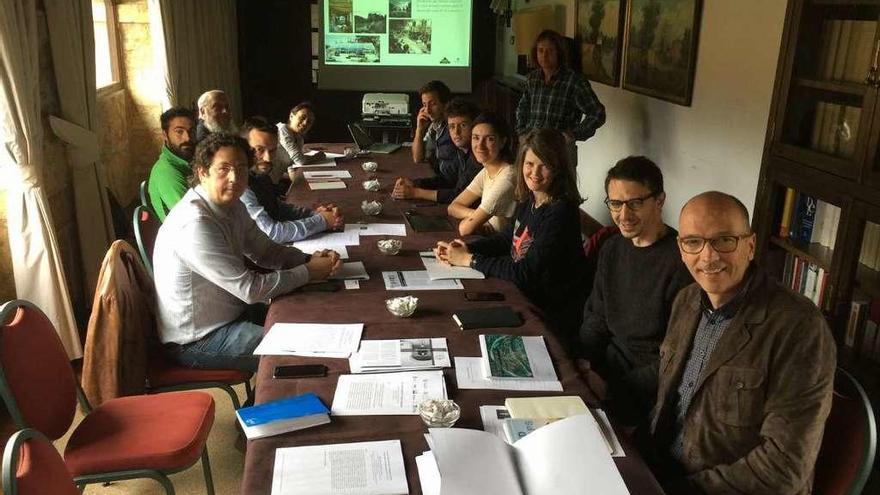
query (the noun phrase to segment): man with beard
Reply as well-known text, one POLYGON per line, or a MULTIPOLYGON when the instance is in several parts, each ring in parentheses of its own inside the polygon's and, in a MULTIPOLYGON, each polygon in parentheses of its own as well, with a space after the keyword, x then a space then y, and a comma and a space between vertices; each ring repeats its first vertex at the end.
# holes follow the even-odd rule
POLYGON ((197 101, 199 116, 199 120, 197 126, 196 141, 199 142, 212 133, 218 133, 235 134, 238 130, 233 122, 230 107, 229 100, 225 92, 216 89, 204 92, 197 101))
POLYGON ((338 208, 332 205, 320 206, 315 210, 283 202, 278 199, 274 185, 269 175, 272 168, 271 160, 278 147, 278 128, 270 124, 263 117, 252 117, 245 120, 242 131, 242 137, 246 139, 255 156, 255 163, 249 174, 249 185, 241 197, 241 201, 245 204, 249 215, 269 238, 278 243, 288 243, 304 239, 312 235, 329 229, 336 230, 344 227, 344 220, 338 208))
POLYGON ((606 197, 605 202, 620 232, 607 239, 601 248, 592 290, 584 310, 584 317, 581 329, 581 343, 591 366, 608 384, 608 404, 623 423, 636 424, 646 421, 656 396, 658 373, 659 347, 664 337, 673 301, 680 289, 693 281, 681 260, 676 242, 677 231, 662 221, 662 209, 666 198, 661 170, 652 161, 642 156, 632 156, 620 160, 607 174, 605 183, 606 197))
POLYGON ((170 210, 183 196, 189 187, 189 179, 192 173, 189 163, 193 156, 195 147, 194 113, 187 108, 177 107, 166 111, 160 116, 161 126, 165 141, 158 159, 151 170, 148 182, 148 189, 151 205, 159 220, 163 221, 170 210))

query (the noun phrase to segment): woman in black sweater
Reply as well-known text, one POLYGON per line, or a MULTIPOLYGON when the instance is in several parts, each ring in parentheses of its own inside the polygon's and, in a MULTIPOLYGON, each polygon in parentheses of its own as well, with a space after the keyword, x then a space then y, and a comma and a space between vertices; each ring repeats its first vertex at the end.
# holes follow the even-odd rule
POLYGON ((587 267, 580 231, 579 205, 583 200, 579 195, 573 168, 568 162, 564 136, 557 131, 546 129, 532 130, 524 139, 515 166, 517 207, 514 220, 503 230, 491 236, 466 243, 460 239, 438 243, 435 253, 440 261, 456 266, 470 266, 490 276, 513 281, 543 312, 565 341, 572 341, 579 327, 588 286, 587 267))

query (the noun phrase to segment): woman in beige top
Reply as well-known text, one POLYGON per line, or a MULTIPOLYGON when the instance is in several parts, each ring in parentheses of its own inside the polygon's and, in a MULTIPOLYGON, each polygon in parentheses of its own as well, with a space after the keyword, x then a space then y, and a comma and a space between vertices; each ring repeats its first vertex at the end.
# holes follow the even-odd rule
POLYGON ((514 194, 515 180, 510 151, 511 139, 508 127, 501 119, 490 113, 483 113, 473 122, 471 148, 476 159, 483 167, 468 187, 458 195, 448 208, 449 215, 461 220, 458 230, 461 236, 477 233, 489 233, 502 230, 515 211, 516 203, 514 194), (480 204, 472 208, 478 199, 480 204))

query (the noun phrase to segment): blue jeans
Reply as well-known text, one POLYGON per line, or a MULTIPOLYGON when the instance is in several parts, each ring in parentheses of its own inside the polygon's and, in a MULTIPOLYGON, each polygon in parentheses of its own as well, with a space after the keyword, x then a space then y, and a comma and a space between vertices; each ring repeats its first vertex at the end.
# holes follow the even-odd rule
POLYGON ((252 355, 254 350, 261 340, 264 330, 261 322, 265 317, 265 304, 261 307, 250 308, 238 319, 216 329, 199 340, 185 345, 174 345, 166 346, 166 355, 173 361, 187 367, 203 369, 234 369, 249 372, 256 372, 259 362, 259 356, 252 355))

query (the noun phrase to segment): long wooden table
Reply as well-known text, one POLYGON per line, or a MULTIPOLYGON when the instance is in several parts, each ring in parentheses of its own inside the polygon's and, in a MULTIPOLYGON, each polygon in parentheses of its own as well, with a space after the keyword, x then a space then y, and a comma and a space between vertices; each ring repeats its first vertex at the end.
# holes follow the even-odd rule
MULTIPOLYGON (((327 293, 298 291, 272 301, 266 323, 267 330, 276 322, 323 323, 364 323, 363 339, 446 337, 452 356, 479 356, 478 330, 460 331, 451 316, 455 310, 500 304, 491 302, 467 302, 461 290, 400 292, 385 290, 381 271, 424 269, 417 251, 429 249, 439 240, 450 240, 455 233, 416 233, 408 226, 401 253, 396 256, 384 256, 377 250, 376 241, 384 237, 361 237, 361 245, 348 247, 350 261, 363 260, 371 279, 360 283, 360 289, 327 293), (419 298, 418 310, 411 318, 401 319, 386 311, 385 298, 411 294, 419 298)), ((419 416, 334 416, 330 424, 248 442, 242 489, 243 494, 270 494, 275 450, 282 447, 395 439, 401 439, 409 486, 410 494, 422 494, 414 458, 428 448, 423 436, 426 430, 419 416)), ((445 205, 425 206, 417 202, 392 200, 390 194, 394 179, 401 175, 416 177, 430 175, 427 165, 413 165, 408 148, 390 154, 340 162, 336 170, 349 170, 354 179, 346 179, 347 190, 311 191, 303 180, 291 187, 289 200, 304 205, 332 202, 342 206, 347 222, 402 223, 404 211, 411 208, 420 212, 440 214, 445 212, 445 205), (385 204, 381 215, 367 218, 361 213, 360 204, 365 199, 377 199, 385 204), (360 183, 369 178, 378 178, 382 186, 379 192, 366 192, 360 183), (363 172, 361 163, 368 160, 379 162, 379 170, 374 173, 363 172)), ((263 356, 256 379, 256 404, 307 392, 315 392, 328 407, 332 402, 338 376, 349 373, 348 360, 281 356, 263 356), (328 366, 328 376, 323 378, 276 380, 271 376, 276 365, 322 363, 328 366)), ((490 279, 462 281, 466 290, 495 291, 505 294, 507 304, 520 313, 525 323, 521 327, 500 329, 506 334, 543 335, 566 395, 580 395, 588 404, 595 405, 594 397, 561 343, 547 328, 538 311, 510 282, 490 279)), ((461 406, 461 417, 455 427, 482 429, 479 405, 502 405, 507 397, 558 395, 551 392, 528 392, 457 389, 453 368, 444 371, 449 396, 461 406)), ((617 431, 628 456, 614 459, 632 495, 664 493, 625 435, 617 431)))

